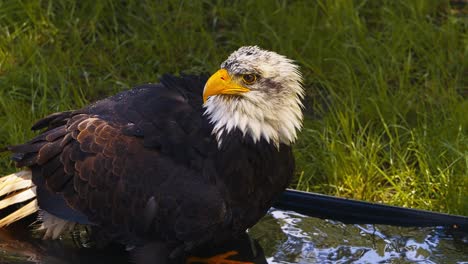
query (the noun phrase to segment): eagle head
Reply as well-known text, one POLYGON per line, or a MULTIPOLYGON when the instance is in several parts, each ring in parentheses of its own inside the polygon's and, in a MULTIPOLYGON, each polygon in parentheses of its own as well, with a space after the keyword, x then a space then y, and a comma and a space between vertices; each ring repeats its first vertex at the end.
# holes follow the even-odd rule
POLYGON ((302 79, 298 66, 291 60, 274 52, 261 49, 256 46, 244 46, 235 51, 221 64, 221 68, 208 79, 204 89, 203 95, 205 114, 213 125, 213 132, 220 146, 224 135, 238 128, 243 133, 244 137, 250 136, 256 142, 263 138, 268 142, 275 144, 278 148, 281 143, 290 145, 297 139, 297 131, 301 129, 303 116, 302 111, 303 106, 301 101, 303 97, 304 91, 301 83, 302 79))

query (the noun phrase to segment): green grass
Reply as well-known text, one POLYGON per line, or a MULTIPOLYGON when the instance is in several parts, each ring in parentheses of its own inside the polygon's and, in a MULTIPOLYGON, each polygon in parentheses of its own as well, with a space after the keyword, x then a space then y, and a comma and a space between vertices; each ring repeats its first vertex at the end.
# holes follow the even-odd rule
MULTIPOLYGON (((0 1, 0 146, 22 142, 34 134, 28 129, 34 121, 48 113, 80 107, 94 100, 141 83, 156 82, 163 73, 188 73, 213 72, 228 54, 242 45, 254 44, 286 55, 299 63, 305 78, 307 115, 305 126, 295 149, 298 173, 294 186, 300 189, 417 208, 468 215, 468 80, 467 76, 468 30, 467 9, 455 11, 447 1, 265 1, 155 1, 31 1, 0 1)), ((0 172, 4 174, 15 170, 6 153, 1 155, 0 172)))

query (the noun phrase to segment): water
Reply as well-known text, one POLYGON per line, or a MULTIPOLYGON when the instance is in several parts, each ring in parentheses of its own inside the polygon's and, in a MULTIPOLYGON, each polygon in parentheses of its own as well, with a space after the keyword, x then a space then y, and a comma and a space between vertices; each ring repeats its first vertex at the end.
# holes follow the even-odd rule
MULTIPOLYGON (((379 225, 346 225, 339 222, 308 217, 292 212, 272 209, 257 225, 250 230, 250 235, 260 243, 264 251, 268 263, 427 263, 468 263, 468 234, 455 233, 439 228, 408 228, 379 225)), ((0 263, 9 263, 13 264, 26 263, 68 264, 81 263, 93 264, 108 263, 128 263, 127 256, 123 251, 100 251, 89 249, 77 249, 70 240, 54 241, 43 241, 36 237, 32 237, 26 227, 18 226, 16 228, 5 230, 0 230, 0 263)))
POLYGON ((269 263, 468 263, 468 234, 458 234, 449 232, 441 228, 419 228, 397 227, 381 225, 346 225, 339 222, 308 217, 292 212, 276 210, 271 210, 249 233, 258 240, 264 249, 269 263))

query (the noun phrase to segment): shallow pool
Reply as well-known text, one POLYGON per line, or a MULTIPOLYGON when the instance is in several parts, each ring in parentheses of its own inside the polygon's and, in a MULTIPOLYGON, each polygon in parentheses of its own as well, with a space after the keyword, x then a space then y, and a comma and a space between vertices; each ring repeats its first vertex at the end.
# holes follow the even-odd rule
POLYGON ((356 225, 344 224, 334 221, 308 217, 292 212, 277 210, 272 209, 251 231, 251 235, 257 239, 263 247, 269 263, 468 263, 468 234, 455 233, 439 228, 419 228, 397 227, 381 225, 356 225))
MULTIPOLYGON (((440 228, 408 228, 379 225, 346 225, 339 222, 308 217, 292 212, 273 209, 250 231, 251 236, 259 241, 263 249, 268 263, 468 263, 468 234, 456 233, 440 228)), ((42 263, 61 264, 84 263, 91 264, 96 263, 128 263, 126 255, 121 252, 109 251, 82 250, 74 247, 72 242, 66 239, 61 241, 45 242, 31 236, 24 226, 14 228, 0 231, 0 263, 42 263)))

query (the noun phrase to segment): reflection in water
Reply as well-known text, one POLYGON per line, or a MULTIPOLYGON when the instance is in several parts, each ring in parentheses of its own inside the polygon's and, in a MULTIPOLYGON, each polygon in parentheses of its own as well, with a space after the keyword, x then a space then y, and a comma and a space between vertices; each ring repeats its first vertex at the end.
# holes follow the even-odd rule
MULTIPOLYGON (((251 236, 259 241, 263 248, 269 263, 419 263, 468 263, 468 234, 451 234, 446 230, 438 228, 407 228, 378 225, 346 225, 335 221, 306 217, 296 213, 272 209, 257 225, 250 230, 251 236)), ((43 241, 38 237, 31 237, 29 231, 23 226, 15 225, 7 230, 0 230, 0 263, 9 263, 13 264, 24 263, 70 264, 79 263, 95 264, 108 263, 128 263, 128 257, 124 250, 116 249, 103 251, 86 248, 76 248, 71 240, 65 239, 58 241, 43 241)))
MULTIPOLYGON (((167 251, 160 251, 161 247, 156 244, 149 244, 143 248, 139 248, 138 254, 133 254, 129 253, 121 246, 116 245, 107 247, 106 249, 96 249, 82 247, 93 244, 85 238, 85 244, 82 244, 82 239, 76 239, 76 232, 86 233, 86 230, 75 230, 74 235, 63 238, 59 241, 45 241, 40 239, 40 234, 34 234, 38 237, 31 236, 31 233, 25 225, 20 223, 13 226, 7 229, 0 229, 0 263, 10 263, 14 264, 23 263, 71 264, 79 263, 94 264, 108 263, 163 264, 167 264, 167 251), (80 245, 74 242, 80 241, 80 245)), ((216 260, 216 263, 239 263, 235 261, 246 262, 256 264, 267 264, 263 251, 258 242, 252 239, 247 233, 238 238, 216 247, 208 245, 203 248, 198 248, 196 252, 193 251, 189 259, 191 264, 206 263, 206 260, 212 261, 216 260)), ((180 263, 178 259, 175 263, 180 263)))
POLYGON ((31 237, 29 230, 23 226, 14 224, 12 228, 4 229, 0 229, 0 263, 7 263, 16 264, 23 263, 64 264, 87 263, 91 264, 96 263, 107 263, 124 264, 128 263, 125 250, 96 250, 88 248, 77 248, 72 241, 66 239, 54 241, 46 241, 42 240, 38 237, 31 237))
POLYGON ((259 240, 264 249, 269 263, 416 263, 468 263, 468 234, 451 234, 446 230, 439 228, 420 228, 396 227, 381 225, 346 225, 339 222, 308 217, 297 213, 272 209, 266 217, 250 231, 251 236, 259 240))

